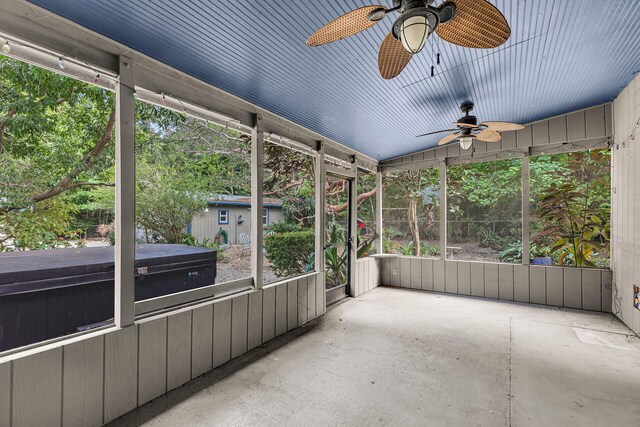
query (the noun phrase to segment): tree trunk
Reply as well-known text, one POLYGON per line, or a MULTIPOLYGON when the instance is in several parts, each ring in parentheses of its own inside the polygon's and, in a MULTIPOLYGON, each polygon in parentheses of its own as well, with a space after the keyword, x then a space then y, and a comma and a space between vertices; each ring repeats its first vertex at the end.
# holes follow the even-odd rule
POLYGON ((410 198, 408 208, 407 214, 410 231, 412 235, 413 247, 413 256, 420 256, 420 240, 418 223, 417 208, 418 202, 416 198, 410 198))

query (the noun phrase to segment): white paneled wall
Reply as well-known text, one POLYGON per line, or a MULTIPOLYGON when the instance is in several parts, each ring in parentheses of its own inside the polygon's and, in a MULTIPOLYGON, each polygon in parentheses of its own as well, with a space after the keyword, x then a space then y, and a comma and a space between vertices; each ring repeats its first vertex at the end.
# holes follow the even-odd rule
POLYGON ((636 129, 635 139, 630 141, 629 137, 636 126, 640 115, 640 76, 637 76, 621 93, 614 102, 614 125, 616 145, 613 149, 612 196, 612 268, 614 272, 614 312, 635 332, 640 334, 640 311, 633 307, 633 285, 640 286, 640 212, 640 174, 638 162, 640 158, 640 129, 636 129))
POLYGON ((142 320, 133 326, 123 329, 92 333, 30 351, 0 359, 0 426, 33 426, 38 425, 97 426, 110 421, 251 349, 309 321, 325 312, 324 283, 321 273, 315 273, 256 290, 188 307, 142 320))
POLYGON ((524 129, 517 131, 501 132, 502 140, 498 143, 487 143, 479 141, 474 141, 473 150, 461 150, 458 143, 453 144, 443 147, 437 147, 410 155, 382 162, 381 164, 383 171, 433 166, 443 159, 455 160, 457 158, 467 159, 470 155, 481 158, 488 153, 498 153, 502 152, 503 158, 508 158, 508 151, 526 151, 530 148, 534 152, 558 148, 562 144, 573 144, 590 146, 613 135, 612 114, 612 108, 611 103, 605 104, 543 120, 526 125, 524 129))
POLYGON ((379 286, 381 280, 380 271, 381 260, 379 258, 365 257, 367 258, 358 259, 355 266, 356 270, 356 280, 351 290, 352 296, 357 297, 379 286))
POLYGON ((610 270, 589 269, 549 266, 531 266, 497 263, 457 261, 399 256, 386 256, 380 258, 381 284, 385 285, 498 299, 598 311, 611 312, 611 286, 612 274, 610 270))

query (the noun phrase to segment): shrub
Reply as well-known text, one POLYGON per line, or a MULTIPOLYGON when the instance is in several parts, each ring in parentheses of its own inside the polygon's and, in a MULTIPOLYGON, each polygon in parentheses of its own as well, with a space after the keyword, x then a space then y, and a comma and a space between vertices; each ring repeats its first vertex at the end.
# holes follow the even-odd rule
POLYGON ((264 236, 264 240, 265 254, 272 266, 275 273, 278 277, 283 277, 296 275, 304 273, 309 259, 309 255, 314 252, 315 236, 314 231, 310 229, 304 229, 300 231, 283 232, 264 236))

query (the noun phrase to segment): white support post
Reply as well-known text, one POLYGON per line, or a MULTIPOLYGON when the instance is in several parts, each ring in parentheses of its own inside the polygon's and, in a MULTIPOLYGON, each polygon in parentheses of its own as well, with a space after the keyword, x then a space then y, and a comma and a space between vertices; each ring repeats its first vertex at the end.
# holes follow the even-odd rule
POLYGON ((530 158, 528 153, 525 153, 522 159, 522 263, 525 265, 529 265, 530 261, 530 226, 529 222, 530 216, 530 158))
POLYGON ((116 327, 125 327, 134 324, 135 318, 135 169, 135 108, 134 89, 135 85, 134 64, 131 59, 120 56, 119 61, 119 77, 116 89, 116 190, 115 213, 115 302, 114 319, 116 327))
POLYGON ((352 167, 353 178, 352 176, 351 181, 349 195, 349 214, 350 222, 349 226, 350 244, 349 254, 350 258, 349 267, 349 275, 350 279, 349 284, 349 295, 353 297, 357 296, 355 292, 355 285, 357 278, 357 250, 358 246, 357 237, 357 198, 358 194, 357 189, 357 164, 354 156, 352 167))
POLYGON ((376 232, 377 236, 376 243, 376 253, 381 254, 383 253, 383 205, 382 201, 383 191, 382 178, 382 174, 379 170, 376 174, 376 210, 375 214, 376 224, 376 232))
MULTIPOLYGON (((315 233, 315 270, 321 273, 324 278, 325 264, 325 253, 324 249, 325 243, 325 225, 326 187, 325 149, 323 142, 318 142, 318 151, 315 160, 315 233)), ((321 284, 324 288, 324 283, 321 284)))
POLYGON ((254 285, 256 289, 261 289, 263 285, 263 279, 264 275, 263 266, 263 243, 264 239, 263 220, 264 196, 263 182, 264 172, 264 134, 262 128, 262 117, 256 114, 255 122, 251 137, 251 206, 252 212, 250 221, 251 223, 251 262, 252 276, 254 280, 254 285))
POLYGON ((447 256, 447 182, 447 173, 446 160, 443 160, 439 166, 440 174, 439 179, 440 201, 440 255, 441 259, 446 260, 447 256))

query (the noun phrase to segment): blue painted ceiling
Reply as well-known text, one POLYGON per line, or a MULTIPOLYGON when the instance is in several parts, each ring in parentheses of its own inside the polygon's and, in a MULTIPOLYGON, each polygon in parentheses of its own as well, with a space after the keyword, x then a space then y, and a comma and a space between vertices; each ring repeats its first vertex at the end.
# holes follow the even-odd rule
MULTIPOLYGON (((526 123, 612 100, 640 69, 640 0, 491 0, 504 14, 512 29, 511 39, 498 49, 480 50, 461 48, 432 37, 427 47, 417 55, 399 77, 390 81, 383 81, 377 71, 377 49, 395 19, 389 16, 374 28, 348 39, 316 48, 306 47, 305 40, 318 28, 341 14, 370 3, 365 0, 303 1, 280 0, 190 1, 158 0, 31 0, 36 4, 189 74, 377 159, 382 160, 436 146, 439 136, 416 139, 414 135, 447 128, 461 115, 457 106, 468 98, 476 103, 475 113, 481 121, 500 120, 526 123), (443 58, 433 77, 429 76, 438 50, 443 58)), ((391 0, 383 0, 382 5, 391 6, 391 0)))

